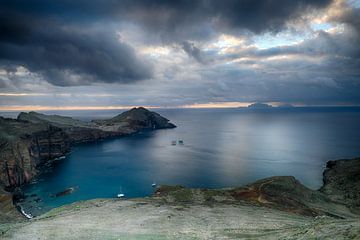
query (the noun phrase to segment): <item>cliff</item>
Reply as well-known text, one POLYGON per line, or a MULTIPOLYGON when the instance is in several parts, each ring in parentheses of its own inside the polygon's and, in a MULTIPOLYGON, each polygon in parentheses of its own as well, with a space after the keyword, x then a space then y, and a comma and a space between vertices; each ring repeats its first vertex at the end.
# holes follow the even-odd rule
POLYGON ((331 161, 327 162, 326 168, 323 174, 323 181, 324 183, 320 191, 328 196, 331 200, 347 205, 351 210, 360 214, 360 158, 350 160, 341 160, 331 161))
POLYGON ((63 156, 69 152, 72 145, 79 143, 94 141, 106 138, 124 136, 130 134, 135 133, 144 129, 152 129, 171 128, 175 127, 169 120, 156 113, 143 108, 134 108, 108 120, 86 122, 71 118, 57 115, 47 115, 34 112, 24 113, 20 113, 17 119, 9 119, 0 117, 0 189, 3 188, 11 192, 23 184, 28 182, 40 172, 40 166, 56 158, 63 156))
POLYGON ((17 120, 0 118, 0 150, 1 158, 0 184, 10 189, 29 181, 38 173, 37 166, 47 161, 64 155, 70 151, 71 145, 84 142, 94 141, 110 137, 117 137, 137 132, 144 129, 152 129, 171 128, 175 127, 169 120, 156 113, 143 108, 134 108, 110 119, 90 122, 86 122, 71 118, 57 115, 47 115, 34 112, 24 113, 20 113, 17 120))
POLYGON ((25 113, 23 112, 18 115, 17 120, 24 121, 45 126, 48 125, 59 128, 67 135, 71 144, 81 143, 94 141, 107 138, 125 135, 125 129, 111 130, 107 130, 102 128, 102 126, 95 126, 94 124, 67 117, 56 115, 47 115, 39 113, 33 112, 25 113))
POLYGON ((37 166, 47 161, 65 155, 70 149, 70 142, 68 137, 61 128, 56 127, 49 124, 31 123, 26 121, 10 119, 0 118, 0 186, 3 186, 9 190, 11 190, 20 185, 31 180, 38 172, 37 166))
POLYGON ((24 113, 19 113, 18 120, 28 121, 37 124, 41 123, 44 124, 49 124, 61 128, 69 137, 72 143, 88 142, 106 138, 122 136, 134 133, 143 130, 153 130, 160 129, 175 128, 176 126, 156 112, 150 111, 142 107, 138 107, 122 113, 110 119, 100 120, 93 120, 90 122, 86 122, 71 118, 57 115, 47 115, 34 112, 24 113))

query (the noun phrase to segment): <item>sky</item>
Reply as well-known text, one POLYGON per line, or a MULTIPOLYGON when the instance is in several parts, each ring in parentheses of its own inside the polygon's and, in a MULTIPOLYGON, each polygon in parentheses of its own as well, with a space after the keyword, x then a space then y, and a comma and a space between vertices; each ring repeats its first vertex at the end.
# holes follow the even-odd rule
POLYGON ((360 105, 360 0, 198 0, 76 0, 47 1, 43 0, 0 0, 0 110, 101 109, 127 108, 134 106, 159 107, 229 107, 246 106, 255 102, 269 103, 276 106, 287 104, 298 106, 341 106, 360 105))

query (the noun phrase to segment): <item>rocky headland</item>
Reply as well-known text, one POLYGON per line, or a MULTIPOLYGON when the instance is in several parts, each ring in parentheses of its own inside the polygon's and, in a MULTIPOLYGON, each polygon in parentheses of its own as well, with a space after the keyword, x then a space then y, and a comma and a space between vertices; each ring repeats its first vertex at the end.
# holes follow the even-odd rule
POLYGON ((36 176, 41 172, 41 167, 45 164, 50 164, 55 159, 60 158, 69 153, 72 145, 80 143, 96 141, 112 137, 119 137, 124 136, 138 132, 142 130, 151 130, 177 127, 165 118, 156 113, 140 107, 122 113, 110 119, 104 120, 94 120, 90 122, 86 122, 71 118, 57 115, 49 115, 33 112, 25 113, 23 112, 18 115, 17 119, 13 119, 0 117, 0 208, 1 216, 17 215, 16 212, 11 210, 11 205, 7 204, 9 199, 21 197, 21 191, 20 186, 31 181, 36 176), (2 207, 2 203, 6 203, 6 207, 2 207))

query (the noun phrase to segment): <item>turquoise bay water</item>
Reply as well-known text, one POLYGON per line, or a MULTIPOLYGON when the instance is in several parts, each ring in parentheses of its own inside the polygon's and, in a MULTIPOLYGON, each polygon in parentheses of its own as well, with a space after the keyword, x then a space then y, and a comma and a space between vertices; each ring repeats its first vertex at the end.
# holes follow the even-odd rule
MULTIPOLYGON (((322 173, 327 160, 360 156, 360 111, 356 109, 336 110, 335 109, 316 109, 259 110, 233 109, 178 109, 156 110, 179 126, 173 129, 145 132, 132 136, 75 146, 70 154, 65 159, 58 161, 52 170, 40 176, 37 182, 24 187, 28 196, 24 204, 29 212, 35 214, 72 202, 86 199, 115 197, 121 188, 126 197, 141 197, 150 195, 153 190, 151 185, 154 181, 159 184, 180 184, 188 187, 217 188, 243 185, 267 177, 277 175, 293 175, 308 187, 316 189, 322 185, 322 173), (52 195, 70 187, 77 187, 74 193, 60 197, 52 197, 52 195), (184 140, 184 145, 171 145, 172 140, 184 140)), ((118 111, 101 112, 69 112, 60 114, 70 115, 86 120, 98 117, 113 117, 118 111)))

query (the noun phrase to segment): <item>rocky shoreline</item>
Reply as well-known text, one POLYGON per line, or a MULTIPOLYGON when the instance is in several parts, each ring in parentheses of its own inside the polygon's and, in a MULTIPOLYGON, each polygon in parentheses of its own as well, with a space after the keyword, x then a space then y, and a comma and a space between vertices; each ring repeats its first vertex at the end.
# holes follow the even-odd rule
POLYGON ((4 239, 47 239, 56 237, 57 239, 233 239, 360 239, 360 218, 358 193, 360 166, 360 157, 356 159, 329 161, 324 172, 324 184, 320 190, 312 190, 306 187, 293 177, 289 176, 283 176, 267 178, 242 187, 222 189, 191 189, 180 186, 159 186, 152 197, 125 200, 121 199, 96 199, 87 201, 77 202, 54 209, 29 221, 19 221, 15 223, 0 224, 0 236, 4 239))
POLYGON ((360 182, 360 157, 353 159, 345 159, 332 161, 328 161, 323 178, 324 185, 318 190, 314 190, 310 189, 305 186, 293 176, 277 176, 259 180, 251 184, 236 188, 220 189, 190 189, 179 186, 160 186, 156 191, 154 195, 158 197, 162 197, 167 203, 179 202, 196 203, 202 203, 221 202, 229 204, 244 202, 300 215, 312 217, 325 216, 340 219, 344 219, 353 217, 360 218, 360 194, 359 190, 360 182))
MULTIPOLYGON (((68 117, 56 115, 47 115, 34 112, 25 113, 23 112, 18 115, 17 119, 12 119, 0 117, 0 198, 12 198, 16 201, 23 197, 21 189, 22 185, 28 183, 41 173, 43 165, 51 165, 53 160, 61 158, 70 152, 72 146, 76 144, 97 141, 109 138, 126 136, 144 130, 151 130, 171 128, 177 127, 165 118, 156 113, 140 107, 122 113, 110 119, 102 120, 94 120, 90 122, 85 122, 68 117)), ((5 214, 1 214, 5 216, 17 215, 13 210, 5 214)))

